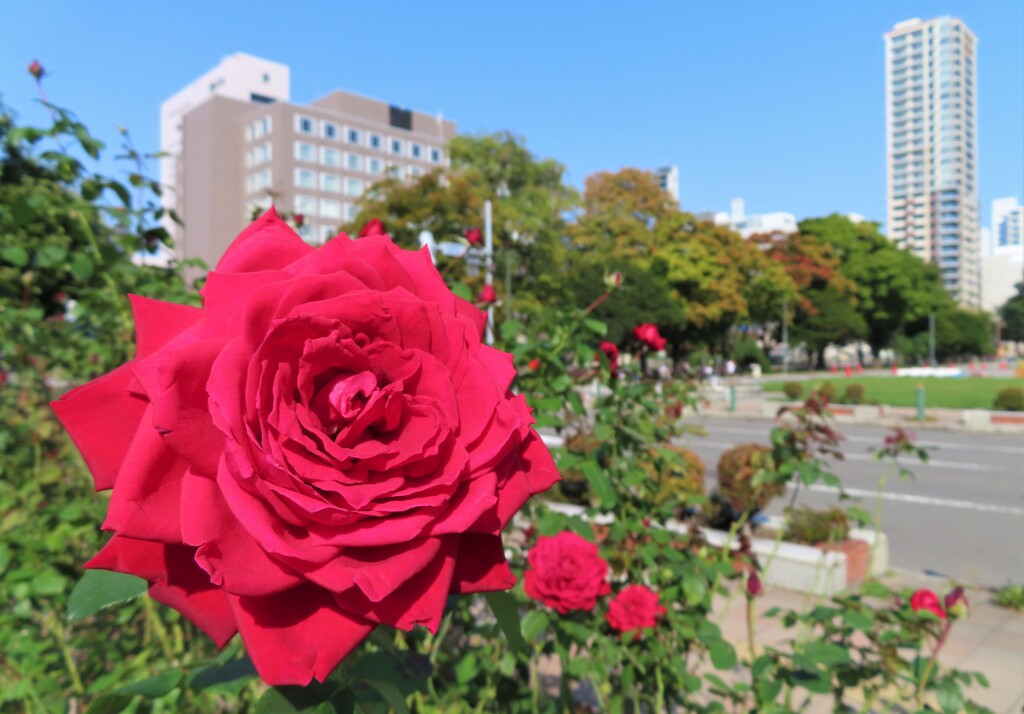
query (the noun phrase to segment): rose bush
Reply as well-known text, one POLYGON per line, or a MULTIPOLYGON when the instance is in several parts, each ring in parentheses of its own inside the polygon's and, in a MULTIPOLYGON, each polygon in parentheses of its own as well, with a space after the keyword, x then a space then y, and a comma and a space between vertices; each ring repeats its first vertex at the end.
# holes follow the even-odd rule
POLYGON ((324 680, 343 657, 381 623, 407 630, 418 624, 437 630, 449 594, 505 589, 516 583, 505 559, 500 532, 523 503, 559 479, 551 457, 535 431, 525 401, 508 390, 515 375, 510 356, 480 343, 485 315, 450 292, 424 252, 405 252, 377 234, 354 242, 343 234, 314 250, 270 211, 237 238, 205 283, 202 309, 134 298, 138 353, 132 361, 64 396, 52 406, 81 451, 99 489, 113 489, 104 528, 115 534, 88 566, 134 574, 150 582, 150 595, 185 614, 222 646, 237 630, 263 680, 276 685, 324 680))
POLYGON ((544 603, 564 615, 572 610, 593 610, 599 597, 610 594, 607 562, 599 555, 598 546, 573 532, 563 531, 552 537, 539 537, 536 545, 528 554, 529 569, 524 572, 524 589, 528 596, 544 603))

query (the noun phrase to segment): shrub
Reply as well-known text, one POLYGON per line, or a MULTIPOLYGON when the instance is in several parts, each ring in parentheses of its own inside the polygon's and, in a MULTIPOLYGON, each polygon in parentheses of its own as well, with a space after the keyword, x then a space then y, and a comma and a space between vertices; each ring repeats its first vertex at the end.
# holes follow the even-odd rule
POLYGON ((790 521, 785 534, 786 539, 797 542, 811 545, 831 541, 841 542, 846 539, 849 532, 849 525, 846 513, 838 507, 822 510, 802 506, 790 512, 790 521))
POLYGON ((785 487, 782 483, 762 483, 755 486, 752 479, 760 470, 771 467, 771 449, 764 445, 748 443, 738 445, 726 451, 721 455, 718 465, 718 478, 720 495, 738 512, 752 514, 764 509, 772 499, 784 493, 785 487))
POLYGON ((864 403, 865 387, 860 384, 850 384, 846 386, 844 396, 844 402, 851 404, 858 405, 864 403))
POLYGON ((814 392, 816 395, 827 398, 828 402, 834 402, 838 395, 838 391, 835 385, 827 381, 819 385, 814 392))
POLYGON ((1014 584, 1010 584, 997 589, 995 593, 995 601, 997 605, 1020 612, 1024 612, 1024 585, 1014 584))
POLYGON ((794 381, 783 383, 783 391, 788 399, 792 401, 799 400, 803 394, 804 388, 802 383, 794 381))
POLYGON ((648 450, 652 460, 643 464, 643 468, 651 474, 654 484, 654 504, 660 507, 672 500, 685 504, 691 503, 695 497, 703 497, 705 489, 706 466, 702 458, 691 450, 681 446, 668 445, 648 450))
MULTIPOLYGON (((557 491, 561 496, 561 500, 580 505, 590 505, 589 496, 589 484, 582 472, 578 468, 569 467, 561 469, 562 480, 559 482, 557 491)), ((589 432, 579 432, 566 439, 565 448, 570 454, 587 459, 595 456, 599 451, 602 443, 589 432)), ((549 495, 556 496, 556 492, 553 488, 549 495)))
POLYGON ((995 410, 1010 411, 1024 411, 1024 389, 1017 387, 1008 387, 1001 390, 996 397, 994 404, 995 410))
POLYGON ((733 357, 736 363, 742 368, 748 368, 753 364, 759 364, 764 372, 771 369, 771 364, 770 360, 763 350, 754 340, 747 338, 736 340, 733 350, 733 357))

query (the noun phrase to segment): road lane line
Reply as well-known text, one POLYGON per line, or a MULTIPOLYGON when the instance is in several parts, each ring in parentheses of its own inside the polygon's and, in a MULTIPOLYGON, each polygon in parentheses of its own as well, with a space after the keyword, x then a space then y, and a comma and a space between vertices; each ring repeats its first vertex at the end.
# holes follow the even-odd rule
MULTIPOLYGON (((994 471, 998 470, 987 465, 968 462, 961 462, 930 459, 926 462, 915 462, 911 464, 902 464, 911 470, 924 469, 929 467, 944 468, 968 471, 994 471)), ((698 448, 705 446, 720 448, 733 448, 736 443, 714 441, 706 439, 690 442, 689 448, 698 448)), ((883 463, 876 460, 874 456, 867 454, 847 453, 844 460, 853 461, 883 463)))
MULTIPOLYGON (((888 500, 940 507, 961 509, 1018 516, 1024 516, 1024 508, 983 504, 966 501, 920 496, 911 494, 883 492, 881 496, 884 500, 888 500)), ((878 498, 878 492, 862 489, 848 488, 844 490, 849 496, 860 497, 878 498)), ((833 493, 839 493, 837 488, 821 484, 815 484, 801 487, 813 491, 833 493)), ((794 484, 786 484, 790 489, 795 488, 794 484)))

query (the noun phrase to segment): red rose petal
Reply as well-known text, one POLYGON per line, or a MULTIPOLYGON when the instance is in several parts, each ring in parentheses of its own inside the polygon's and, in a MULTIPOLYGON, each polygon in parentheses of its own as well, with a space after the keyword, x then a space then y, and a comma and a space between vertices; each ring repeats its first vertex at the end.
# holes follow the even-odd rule
POLYGON ((206 633, 220 649, 237 632, 227 598, 221 589, 213 587, 208 577, 194 562, 195 549, 185 546, 175 546, 128 538, 115 535, 99 553, 86 564, 86 568, 103 569, 135 575, 150 581, 149 592, 151 597, 179 611, 206 633))
POLYGON ((506 525, 530 496, 544 492, 561 479, 549 450, 536 432, 531 432, 518 453, 513 455, 515 466, 505 483, 499 485, 497 514, 502 528, 506 525))
MULTIPOLYGON (((143 427, 137 430, 117 477, 117 488, 113 491, 103 529, 116 531, 119 535, 167 543, 182 543, 182 535, 180 522, 182 479, 189 464, 169 448, 157 430, 143 427)), ((143 419, 148 422, 151 418, 152 406, 143 419)))
POLYGON ((470 593, 506 590, 514 586, 517 581, 508 564, 500 535, 480 534, 467 534, 461 536, 461 543, 452 584, 452 592, 466 594, 470 593))
POLYGON ((308 685, 313 678, 323 682, 343 658, 371 633, 375 625, 368 620, 354 616, 341 610, 328 592, 314 585, 305 585, 272 596, 244 597, 228 595, 228 600, 247 651, 260 677, 270 685, 308 685))
POLYGON ((313 251, 312 247, 304 242, 278 215, 275 209, 271 208, 247 228, 232 242, 215 268, 216 272, 250 272, 279 269, 283 268, 313 251))
POLYGON ((51 403, 51 407, 81 453, 94 478, 96 491, 113 488, 119 469, 147 407, 147 401, 129 393, 128 388, 133 378, 131 369, 132 361, 115 370, 69 392, 51 403))
POLYGON ((203 315, 203 311, 195 307, 155 300, 135 295, 129 295, 132 309, 136 335, 136 359, 141 360, 157 351, 182 332, 197 323, 203 315))

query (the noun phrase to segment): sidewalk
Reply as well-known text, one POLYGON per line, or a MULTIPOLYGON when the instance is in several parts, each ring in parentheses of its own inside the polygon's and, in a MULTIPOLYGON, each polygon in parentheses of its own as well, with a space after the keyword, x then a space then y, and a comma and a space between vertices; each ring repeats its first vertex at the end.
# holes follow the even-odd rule
MULTIPOLYGON (((972 687, 964 692, 967 698, 990 708, 998 714, 1020 714, 1024 705, 1024 615, 994 605, 990 591, 971 589, 966 594, 971 607, 968 616, 954 625, 939 658, 941 665, 966 671, 983 673, 989 680, 990 688, 972 687)), ((732 642, 739 652, 746 654, 746 600, 738 594, 728 600, 720 599, 715 621, 722 629, 723 635, 732 642)), ((768 588, 763 597, 758 600, 758 612, 762 613, 774 607, 804 611, 821 601, 815 597, 779 588, 768 588)), ((945 580, 905 571, 895 571, 883 579, 891 588, 928 588, 942 594, 949 586, 945 580)), ((784 647, 799 635, 799 627, 785 629, 778 619, 761 619, 758 634, 759 644, 784 647)))
MULTIPOLYGON (((972 433, 1003 433, 1024 435, 1024 414, 971 410, 927 408, 924 421, 917 421, 915 408, 903 407, 833 404, 829 408, 837 423, 890 427, 900 426, 920 430, 936 430, 972 433)), ((780 408, 794 403, 770 399, 761 394, 754 394, 751 383, 738 383, 737 397, 734 410, 729 407, 729 386, 725 384, 717 389, 702 389, 701 398, 707 401, 697 410, 699 415, 746 420, 772 420, 780 408)))

